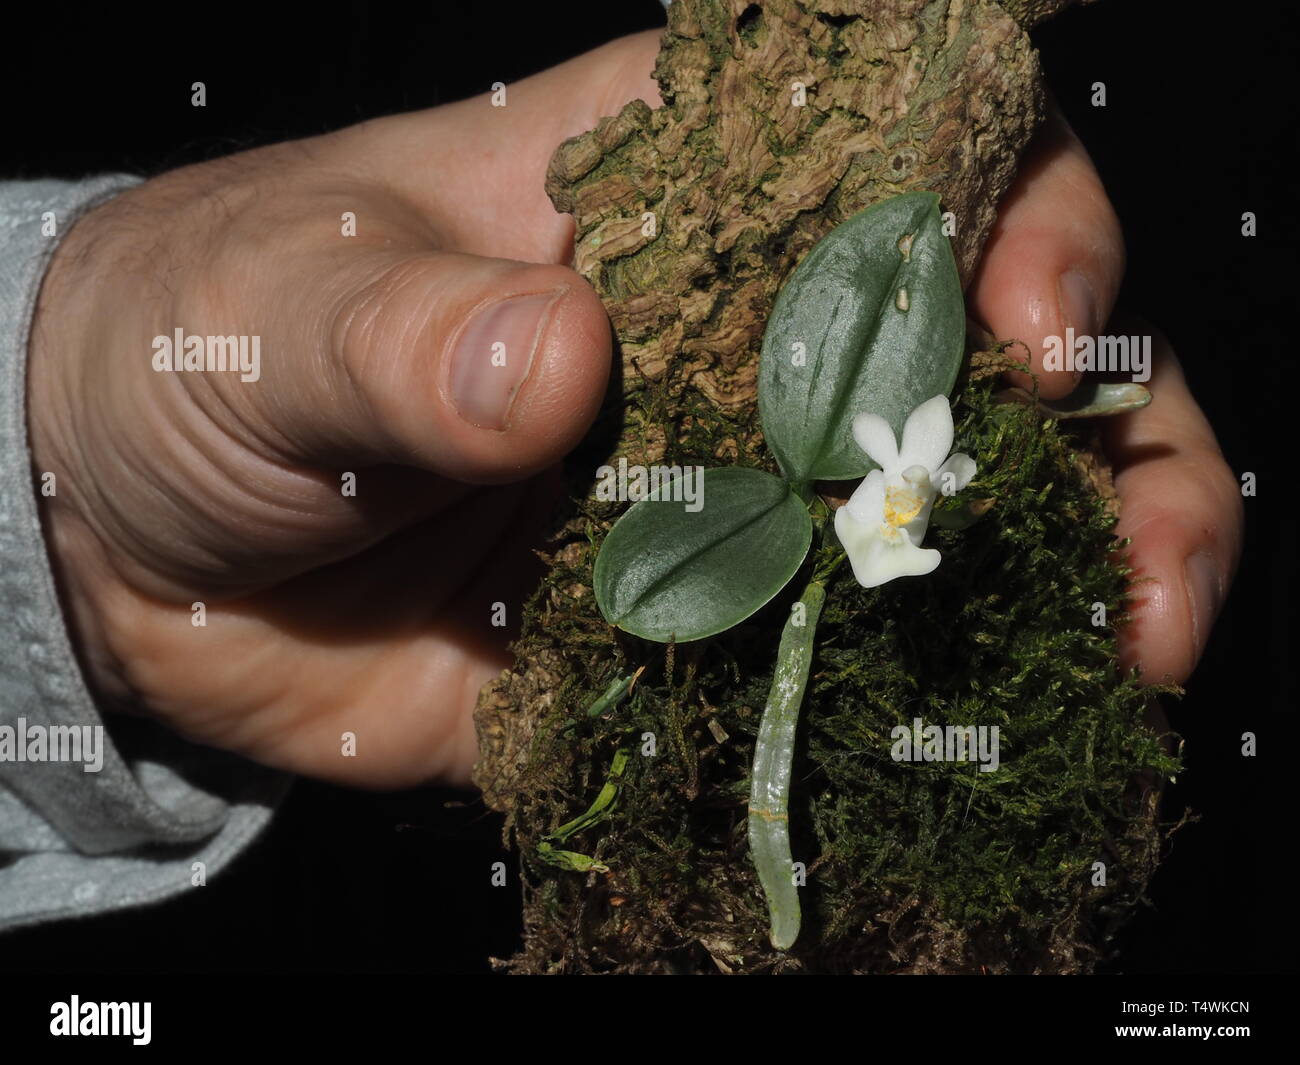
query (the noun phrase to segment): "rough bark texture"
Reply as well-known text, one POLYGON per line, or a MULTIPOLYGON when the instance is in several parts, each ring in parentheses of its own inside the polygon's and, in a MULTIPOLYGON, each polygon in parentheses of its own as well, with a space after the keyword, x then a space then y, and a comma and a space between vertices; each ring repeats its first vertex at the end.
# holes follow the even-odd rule
MULTIPOLYGON (((814 243, 846 218, 884 197, 915 189, 933 189, 956 220, 954 246, 964 281, 970 277, 1020 154, 1042 117, 1043 101, 1036 55, 1026 34, 999 4, 966 0, 675 0, 655 72, 665 105, 655 111, 639 100, 561 147, 553 158, 546 188, 558 209, 575 215, 577 268, 593 283, 609 312, 622 353, 621 388, 626 396, 654 385, 659 403, 627 406, 619 437, 608 452, 634 463, 657 463, 666 445, 663 404, 679 409, 692 390, 720 409, 749 413, 755 408, 758 355, 764 325, 780 283, 814 243), (795 106, 796 84, 804 86, 804 106, 795 106), (645 214, 655 216, 651 237, 645 214)), ((568 673, 558 654, 530 646, 530 657, 483 691, 477 716, 481 754, 475 777, 490 807, 510 813, 512 780, 537 722, 568 673)), ((719 460, 758 449, 755 428, 729 444, 719 460)))

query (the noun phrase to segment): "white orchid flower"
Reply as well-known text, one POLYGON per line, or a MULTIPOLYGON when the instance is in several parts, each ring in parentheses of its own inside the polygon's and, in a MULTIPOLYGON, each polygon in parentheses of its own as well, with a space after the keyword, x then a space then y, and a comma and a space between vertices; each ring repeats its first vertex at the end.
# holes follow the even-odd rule
POLYGON ((876 587, 898 577, 929 574, 941 561, 940 551, 920 548, 937 494, 951 495, 965 487, 976 474, 976 464, 969 456, 959 453, 949 455, 955 431, 947 397, 940 394, 916 407, 907 418, 899 447, 890 424, 877 414, 865 413, 854 418, 853 435, 860 448, 881 468, 868 473, 846 504, 835 512, 835 529, 851 563, 855 577, 864 588, 876 587))

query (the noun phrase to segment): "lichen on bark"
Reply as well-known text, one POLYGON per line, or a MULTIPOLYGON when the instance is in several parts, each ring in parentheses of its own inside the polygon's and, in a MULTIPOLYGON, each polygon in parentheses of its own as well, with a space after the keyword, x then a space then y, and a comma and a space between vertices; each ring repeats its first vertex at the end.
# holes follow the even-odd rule
MULTIPOLYGON (((919 818, 948 816, 949 783, 819 770, 812 776, 823 791, 799 817, 821 878, 811 929, 792 958, 775 958, 764 945, 762 900, 743 848, 743 793, 762 685, 770 675, 782 600, 745 627, 744 637, 662 650, 616 633, 599 617, 590 593, 591 560, 618 509, 590 494, 597 466, 609 462, 771 466, 756 418, 757 359, 765 322, 780 284, 813 244, 850 215, 893 193, 934 190, 954 221, 953 244, 963 281, 969 280, 1021 153, 1043 115, 1039 68, 1026 28, 1068 0, 675 0, 656 67, 663 107, 636 102, 560 147, 551 162, 546 191, 576 221, 575 266, 596 286, 619 341, 615 379, 597 428, 567 466, 568 499, 555 518, 548 576, 528 606, 515 667, 484 689, 476 714, 481 752, 474 779, 520 846, 524 861, 526 946, 513 968, 642 971, 699 966, 753 971, 783 965, 904 971, 967 970, 980 955, 995 969, 1079 970, 1096 958, 1097 902, 1062 872, 1039 869, 1012 908, 1039 905, 1044 913, 1017 923, 998 911, 991 894, 954 887, 964 872, 995 876, 997 839, 967 849, 965 868, 899 857, 899 848, 935 845, 919 818), (613 747, 649 730, 666 750, 631 773, 608 839, 611 873, 587 875, 541 869, 533 858, 538 839, 585 808, 602 781, 613 747), (646 677, 619 715, 588 722, 583 710, 615 677, 643 667, 646 677), (854 811, 886 819, 884 835, 854 827, 854 811), (909 872, 884 875, 890 859, 909 872)), ((988 711, 983 685, 1008 685, 1052 640, 1020 648, 991 620, 965 619, 997 649, 946 662, 955 680, 926 691, 881 663, 948 627, 932 597, 911 621, 880 596, 841 587, 826 630, 836 665, 822 673, 807 748, 830 760, 849 756, 864 739, 846 708, 855 699, 888 709, 909 690, 934 711, 955 699, 988 711), (858 664, 836 638, 864 641, 858 664), (859 674, 868 663, 882 675, 866 683, 859 674)), ((1125 780, 1161 757, 1130 725, 1140 717, 1140 696, 1115 674, 1110 637, 1081 633, 1075 663, 1096 706, 1075 723, 1109 735, 1102 805, 1077 822, 1058 810, 1053 857, 1074 877, 1100 828, 1129 876, 1120 894, 1129 903, 1141 896, 1156 838, 1149 799, 1121 801, 1125 780)), ((1036 462, 1022 465, 999 501, 1004 517, 1053 488, 1030 481, 1072 470, 1072 444, 1023 408, 993 416, 984 386, 967 383, 965 437, 992 462, 1012 439, 1036 462)), ((1090 531, 1051 548, 1087 573, 1077 583, 1121 610, 1124 580, 1108 552, 1107 511, 1078 477, 1052 500, 1090 531)), ((1003 550, 1048 551, 997 521, 964 561, 987 564, 1003 550)), ((1024 740, 1032 743, 1050 711, 1036 688, 1020 695, 1029 708, 1024 740)), ((1075 633, 1064 606, 1043 614, 1075 633)))

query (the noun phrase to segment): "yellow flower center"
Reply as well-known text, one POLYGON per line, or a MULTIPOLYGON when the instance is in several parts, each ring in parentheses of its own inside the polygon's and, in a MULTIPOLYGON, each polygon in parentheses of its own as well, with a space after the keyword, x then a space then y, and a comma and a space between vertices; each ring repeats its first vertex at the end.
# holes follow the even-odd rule
POLYGON ((905 526, 917 516, 925 504, 925 499, 903 487, 887 487, 883 511, 885 522, 896 529, 905 526))

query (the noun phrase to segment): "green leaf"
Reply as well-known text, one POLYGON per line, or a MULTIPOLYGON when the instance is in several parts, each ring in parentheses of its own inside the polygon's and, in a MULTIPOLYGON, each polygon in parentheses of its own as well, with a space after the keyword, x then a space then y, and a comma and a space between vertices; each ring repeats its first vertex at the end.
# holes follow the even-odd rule
POLYGON ((873 412, 885 418, 899 435, 910 411, 932 396, 951 392, 964 353, 965 315, 960 281, 948 238, 943 234, 938 196, 930 191, 898 195, 864 210, 835 228, 808 253, 779 292, 764 337, 759 374, 759 406, 765 437, 787 478, 796 484, 863 477, 875 466, 851 438, 852 420, 861 412, 873 412))
POLYGON ((674 481, 630 508, 607 535, 594 566, 595 598, 607 621, 635 635, 659 642, 696 640, 724 631, 756 612, 783 588, 805 559, 813 530, 808 510, 785 481, 762 471, 742 467, 705 470, 700 508, 692 513, 683 502, 670 502, 674 481))

